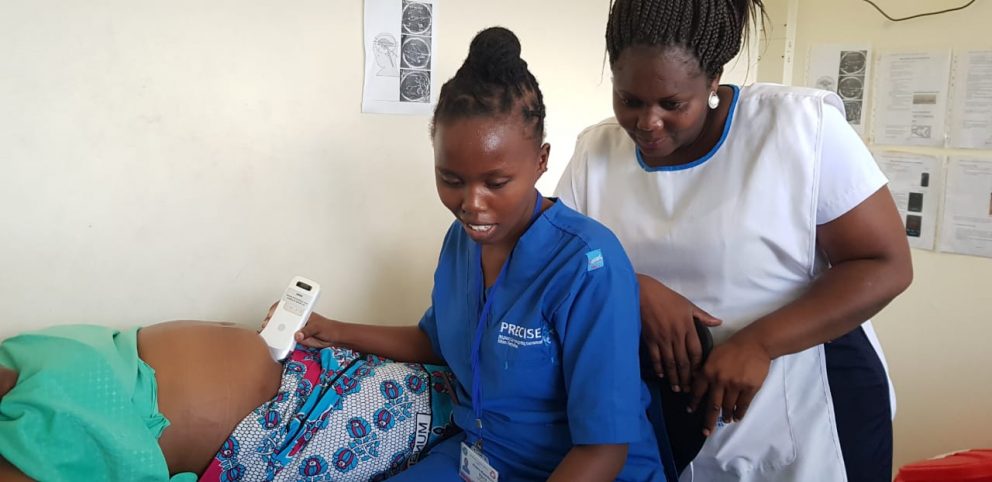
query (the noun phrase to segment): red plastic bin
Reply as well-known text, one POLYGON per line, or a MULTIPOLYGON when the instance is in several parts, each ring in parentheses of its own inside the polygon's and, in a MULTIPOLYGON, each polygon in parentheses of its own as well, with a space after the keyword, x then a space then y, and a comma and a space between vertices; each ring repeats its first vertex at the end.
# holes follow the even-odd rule
POLYGON ((992 449, 974 449, 951 454, 943 457, 911 463, 901 467, 894 482, 992 482, 992 449))

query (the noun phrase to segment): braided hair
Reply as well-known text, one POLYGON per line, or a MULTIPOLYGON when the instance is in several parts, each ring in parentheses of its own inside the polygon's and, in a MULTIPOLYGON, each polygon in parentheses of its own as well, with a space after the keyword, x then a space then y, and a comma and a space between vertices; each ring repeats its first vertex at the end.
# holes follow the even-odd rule
POLYGON ((766 14, 762 0, 614 0, 610 11, 606 33, 606 42, 610 65, 613 66, 624 49, 633 45, 639 45, 683 48, 697 58, 704 73, 712 79, 723 72, 723 66, 736 56, 747 39, 751 24, 765 18, 766 14))
POLYGON ((528 69, 527 64, 520 56, 521 46, 516 34, 502 27, 491 27, 478 33, 471 42, 468 56, 455 75, 442 86, 431 124, 430 133, 434 136, 437 123, 471 117, 512 115, 519 111, 538 143, 544 140, 545 107, 542 94, 536 79, 528 69))

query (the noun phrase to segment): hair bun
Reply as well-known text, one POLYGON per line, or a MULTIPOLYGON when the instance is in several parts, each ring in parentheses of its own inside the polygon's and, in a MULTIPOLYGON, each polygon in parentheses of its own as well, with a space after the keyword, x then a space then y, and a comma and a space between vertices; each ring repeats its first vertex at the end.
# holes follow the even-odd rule
POLYGON ((502 27, 490 27, 478 33, 471 42, 468 57, 465 62, 465 67, 469 68, 475 76, 485 81, 507 84, 514 84, 520 81, 521 76, 526 75, 527 65, 521 58, 521 45, 516 35, 511 31, 502 27))

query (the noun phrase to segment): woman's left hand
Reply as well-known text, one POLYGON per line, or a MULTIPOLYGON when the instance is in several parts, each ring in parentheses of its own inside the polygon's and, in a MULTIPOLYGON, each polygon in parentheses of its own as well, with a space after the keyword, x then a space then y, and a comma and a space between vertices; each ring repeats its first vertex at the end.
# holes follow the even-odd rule
POLYGON ((726 424, 743 418, 751 402, 765 380, 772 360, 767 351, 761 344, 745 338, 735 336, 714 348, 704 365, 694 376, 692 391, 693 398, 689 406, 691 412, 698 410, 702 400, 702 409, 705 410, 703 432, 707 437, 711 434, 721 413, 726 424))

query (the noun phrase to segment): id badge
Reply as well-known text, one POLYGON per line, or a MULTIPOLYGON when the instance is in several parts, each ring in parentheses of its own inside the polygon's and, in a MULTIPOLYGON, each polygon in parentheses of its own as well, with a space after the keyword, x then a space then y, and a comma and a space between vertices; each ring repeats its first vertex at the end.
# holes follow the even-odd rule
POLYGON ((461 444, 461 452, 459 474, 462 479, 467 482, 498 482, 498 472, 491 466, 483 455, 463 442, 461 444))

